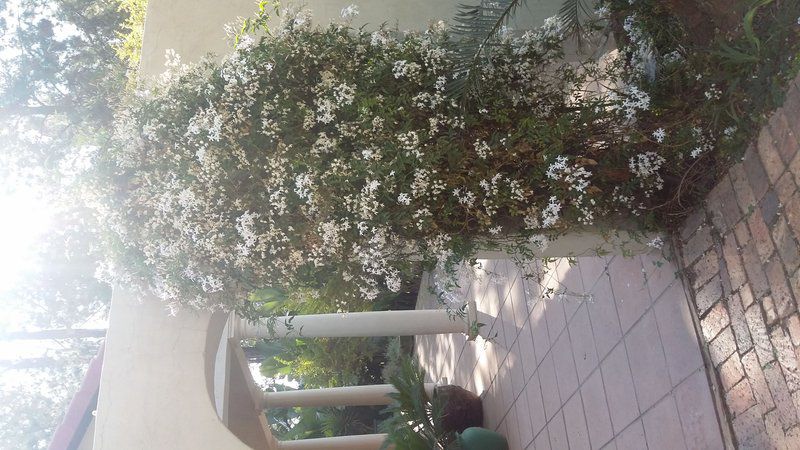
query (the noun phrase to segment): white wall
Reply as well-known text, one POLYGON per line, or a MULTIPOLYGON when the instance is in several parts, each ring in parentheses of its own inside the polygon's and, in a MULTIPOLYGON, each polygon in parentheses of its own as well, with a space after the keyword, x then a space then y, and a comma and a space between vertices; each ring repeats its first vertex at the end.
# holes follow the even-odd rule
MULTIPOLYGON (((211 0, 151 0, 148 5, 142 53, 141 72, 147 75, 154 75, 163 71, 164 56, 166 49, 175 49, 185 62, 195 61, 208 53, 225 54, 230 47, 222 27, 229 23, 241 23, 240 18, 252 16, 257 10, 257 2, 250 0, 215 1, 211 0)), ((305 4, 312 12, 316 23, 324 24, 340 18, 340 10, 351 4, 356 4, 361 12, 353 22, 354 28, 366 24, 368 29, 375 29, 385 22, 389 25, 397 25, 400 30, 424 28, 431 20, 450 20, 456 11, 456 4, 471 0, 404 0, 400 1, 372 0, 308 0, 297 4, 305 4)), ((511 25, 516 28, 529 28, 531 23, 538 27, 546 18, 557 13, 563 0, 530 0, 527 7, 519 7, 516 22, 511 25)))

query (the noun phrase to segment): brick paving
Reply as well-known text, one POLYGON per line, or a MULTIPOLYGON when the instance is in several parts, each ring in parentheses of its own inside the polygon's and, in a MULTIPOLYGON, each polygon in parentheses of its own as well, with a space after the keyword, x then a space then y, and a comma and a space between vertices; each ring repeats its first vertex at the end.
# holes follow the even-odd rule
MULTIPOLYGON (((487 326, 492 339, 469 342, 461 335, 417 336, 416 353, 431 380, 461 385, 483 397, 486 425, 508 437, 511 449, 721 449, 724 441, 688 298, 677 267, 658 252, 629 258, 619 256, 579 258, 572 266, 565 257, 541 269, 544 277, 538 283, 522 277, 517 267, 508 260, 484 261, 484 268, 462 278, 460 298, 475 298, 479 310, 497 318, 487 326)), ((434 296, 422 290, 418 305, 422 308, 438 307, 434 296)), ((744 367, 733 368, 730 382, 743 389, 744 367)), ((716 329, 731 328, 720 311, 716 329)), ((727 346, 736 348, 732 333, 727 346)), ((782 416, 776 415, 773 424, 779 424, 782 416)))
POLYGON ((709 358, 715 370, 724 403, 724 413, 738 448, 771 449, 800 449, 800 317, 797 310, 800 297, 800 190, 800 154, 797 147, 800 134, 800 87, 796 79, 788 93, 784 106, 774 113, 740 163, 735 165, 708 195, 702 206, 689 217, 676 237, 692 293, 693 303, 709 358))

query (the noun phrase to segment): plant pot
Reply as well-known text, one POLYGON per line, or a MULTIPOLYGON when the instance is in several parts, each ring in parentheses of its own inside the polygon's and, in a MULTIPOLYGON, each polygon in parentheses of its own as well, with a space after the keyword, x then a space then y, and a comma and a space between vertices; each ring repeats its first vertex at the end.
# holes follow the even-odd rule
POLYGON ((509 450, 508 443, 505 437, 498 433, 481 427, 469 427, 457 436, 457 442, 462 450, 509 450))
POLYGON ((445 431, 454 432, 462 432, 471 427, 479 427, 483 425, 483 413, 481 398, 469 391, 458 386, 452 385, 436 386, 434 395, 441 398, 444 410, 442 421, 442 427, 445 431))

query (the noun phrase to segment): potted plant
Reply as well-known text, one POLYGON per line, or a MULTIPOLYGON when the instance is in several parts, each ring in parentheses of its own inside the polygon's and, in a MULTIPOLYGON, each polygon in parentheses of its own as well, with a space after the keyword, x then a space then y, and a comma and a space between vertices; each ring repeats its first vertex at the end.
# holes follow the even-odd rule
POLYGON ((411 357, 404 355, 401 359, 398 371, 390 377, 390 381, 398 391, 390 396, 395 400, 385 411, 391 414, 390 418, 382 423, 381 428, 388 436, 382 448, 387 448, 391 445, 403 450, 427 450, 431 449, 446 450, 458 449, 469 450, 508 450, 508 445, 504 437, 490 430, 479 427, 482 421, 482 408, 479 398, 465 390, 452 386, 440 386, 432 397, 425 390, 425 373, 411 357))

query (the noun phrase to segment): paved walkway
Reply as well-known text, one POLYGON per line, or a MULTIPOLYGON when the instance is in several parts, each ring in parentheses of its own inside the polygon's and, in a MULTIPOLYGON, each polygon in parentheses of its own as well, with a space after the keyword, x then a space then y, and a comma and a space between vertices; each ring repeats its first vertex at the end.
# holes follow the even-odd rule
POLYGON ((795 79, 783 107, 774 113, 741 163, 733 167, 708 196, 702 208, 688 218, 678 238, 682 248, 682 257, 691 284, 696 312, 701 319, 702 332, 724 396, 727 416, 739 448, 800 448, 800 373, 797 368, 800 355, 800 318, 797 307, 800 296, 800 253, 798 245, 800 234, 800 155, 797 150, 800 133, 800 87, 795 79))
MULTIPOLYGON (((687 297, 676 268, 657 252, 639 257, 580 258, 572 267, 565 258, 540 269, 541 282, 521 278, 519 269, 509 261, 484 261, 484 270, 465 271, 457 297, 477 299, 479 309, 496 317, 496 322, 488 325, 496 338, 468 343, 462 335, 448 335, 417 337, 416 352, 432 380, 446 380, 483 395, 486 425, 508 436, 512 450, 529 449, 595 448, 620 449, 722 449, 721 432, 687 297)), ((436 307, 436 299, 422 291, 419 307, 436 307)))

